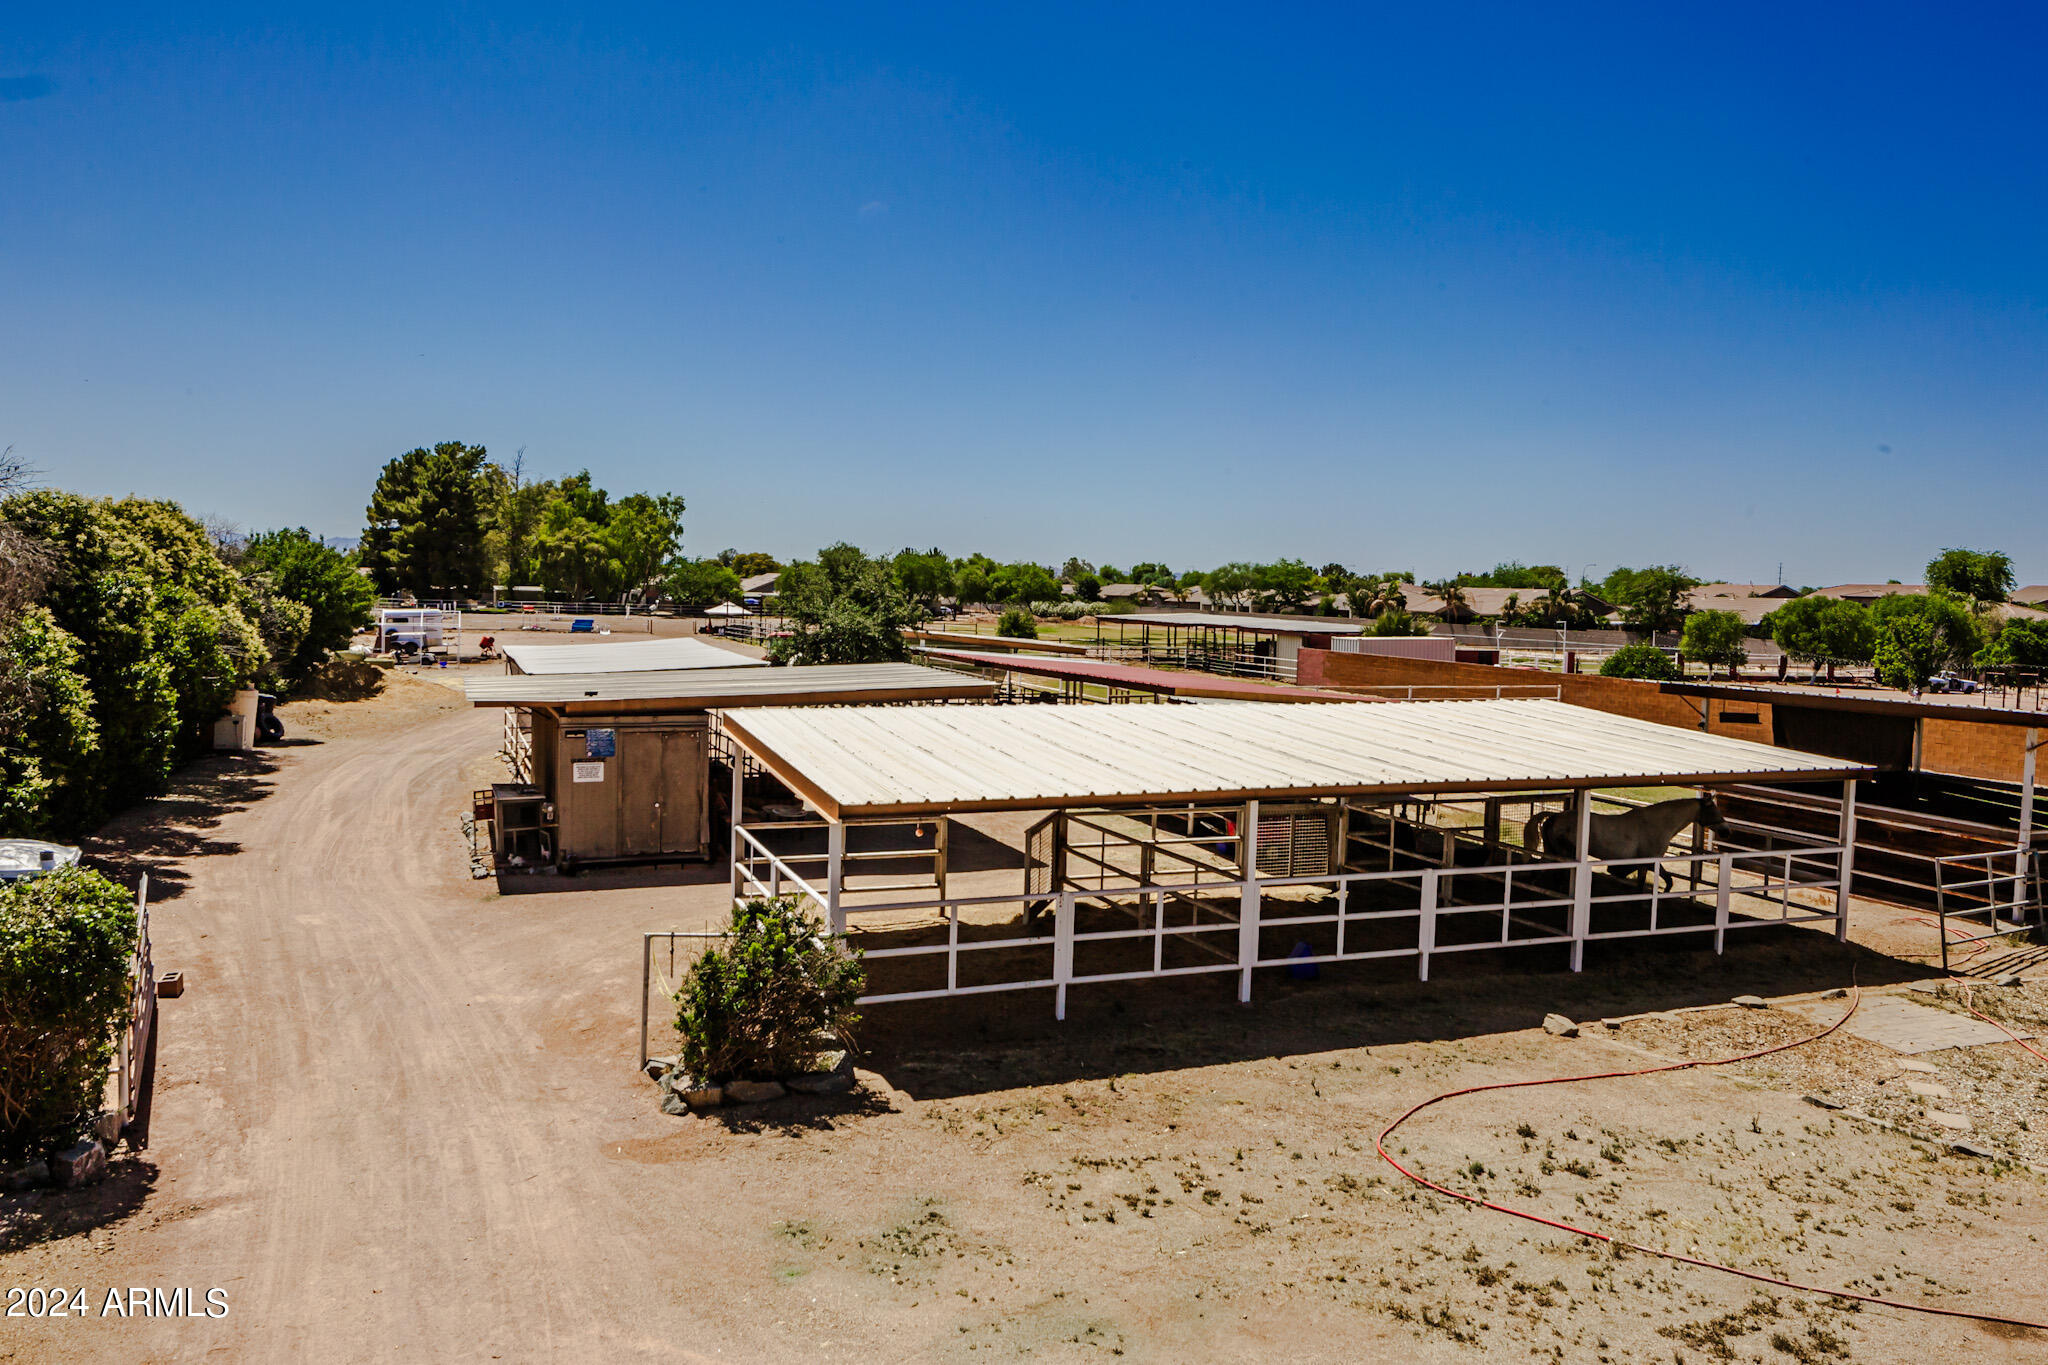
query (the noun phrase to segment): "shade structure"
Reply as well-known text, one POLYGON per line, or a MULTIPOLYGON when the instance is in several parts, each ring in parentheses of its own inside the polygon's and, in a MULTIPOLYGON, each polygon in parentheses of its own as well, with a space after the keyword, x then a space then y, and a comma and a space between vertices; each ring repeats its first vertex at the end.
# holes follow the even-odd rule
POLYGON ((761 667, 766 663, 691 637, 587 644, 543 645, 506 642, 500 648, 519 673, 534 675, 557 674, 584 674, 761 667))
POLYGON ((789 706, 988 699, 997 691, 994 683, 964 674, 903 663, 699 669, 613 673, 476 676, 465 680, 465 695, 473 706, 547 707, 567 715, 789 706))
POLYGON ((1148 612, 1144 613, 1102 618, 1119 625, 1154 626, 1207 629, 1230 629, 1255 633, 1303 635, 1360 635, 1368 628, 1362 622, 1321 618, 1275 617, 1236 613, 1195 612, 1148 612))
POLYGON ((1159 707, 956 707, 913 710, 727 710, 726 734, 827 817, 1153 804, 1163 801, 1229 801, 1426 792, 1499 791, 1709 782, 1845 779, 1874 774, 1869 765, 1644 722, 1544 700, 1486 700, 1311 706, 1263 704, 1159 707))
POLYGON ((705 615, 716 617, 746 617, 754 614, 744 607, 731 602, 724 602, 707 609, 705 615))
POLYGON ((1233 678, 1221 675, 1123 664, 1106 660, 1058 657, 1034 657, 947 648, 927 648, 923 652, 926 657, 1015 673, 1180 698, 1248 701, 1357 703, 1366 700, 1357 695, 1233 678))

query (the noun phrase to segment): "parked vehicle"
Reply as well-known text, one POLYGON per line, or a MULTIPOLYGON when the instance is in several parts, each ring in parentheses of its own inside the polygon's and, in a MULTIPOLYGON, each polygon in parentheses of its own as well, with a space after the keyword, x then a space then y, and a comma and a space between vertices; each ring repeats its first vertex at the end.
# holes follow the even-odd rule
POLYGON ((1980 689, 1980 685, 1976 680, 1957 676, 1951 671, 1944 670, 1930 678, 1927 684, 1927 690, 1938 693, 1965 694, 1976 694, 1980 689))

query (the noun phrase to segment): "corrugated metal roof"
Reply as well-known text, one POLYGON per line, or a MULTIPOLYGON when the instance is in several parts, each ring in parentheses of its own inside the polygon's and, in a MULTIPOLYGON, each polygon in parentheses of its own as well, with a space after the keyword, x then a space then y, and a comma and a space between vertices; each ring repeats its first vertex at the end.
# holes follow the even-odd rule
POLYGON ((1364 624, 1354 621, 1317 618, 1275 617, 1235 613, 1186 612, 1148 612, 1099 617, 1104 624, 1125 625, 1234 628, 1263 633, 1312 634, 1357 634, 1367 628, 1364 624))
POLYGON ((1875 770, 1841 760, 1620 717, 1552 701, 1484 700, 1321 707, 1253 704, 1225 707, 1103 706, 727 711, 725 731, 828 816, 1141 804, 1164 800, 1231 800, 1428 791, 1489 791, 1683 782, 1862 776, 1875 770))
POLYGON ((574 708, 621 702, 676 703, 678 709, 719 709, 735 706, 775 706, 816 703, 842 697, 866 701, 972 699, 992 697, 996 684, 955 672, 902 663, 672 670, 618 673, 474 676, 465 681, 465 694, 474 706, 560 705, 574 708))
POLYGON ((500 644, 502 652, 526 674, 587 674, 708 668, 761 667, 766 663, 697 639, 677 638, 555 645, 540 645, 517 642, 500 644))
POLYGON ((1360 696, 1287 685, 1274 685, 1198 672, 1145 667, 1092 659, 1035 657, 956 649, 930 648, 922 652, 931 657, 1036 676, 1100 683, 1107 686, 1175 695, 1276 702, 1358 702, 1360 696))

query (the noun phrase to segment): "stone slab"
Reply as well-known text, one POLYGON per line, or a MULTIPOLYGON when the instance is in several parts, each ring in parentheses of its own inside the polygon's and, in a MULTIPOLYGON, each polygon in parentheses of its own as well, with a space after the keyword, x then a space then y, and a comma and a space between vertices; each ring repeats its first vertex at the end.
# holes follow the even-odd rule
MULTIPOLYGON (((1843 1031, 1907 1055, 2010 1041, 2006 1034, 1990 1023, 1892 996, 1864 996, 1856 1012, 1843 1027, 1843 1031)), ((1797 1006, 1799 1012, 1826 1023, 1839 1016, 1838 1009, 1828 1006, 1797 1006)))

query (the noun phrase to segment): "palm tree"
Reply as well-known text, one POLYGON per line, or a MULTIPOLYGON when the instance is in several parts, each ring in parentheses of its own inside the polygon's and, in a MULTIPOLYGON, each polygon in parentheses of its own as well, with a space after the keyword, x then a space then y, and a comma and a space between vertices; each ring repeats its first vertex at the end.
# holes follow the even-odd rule
POLYGON ((1469 600, 1462 586, 1455 580, 1443 580, 1422 585, 1440 599, 1441 605, 1437 613, 1441 619, 1448 623, 1470 615, 1469 600))

